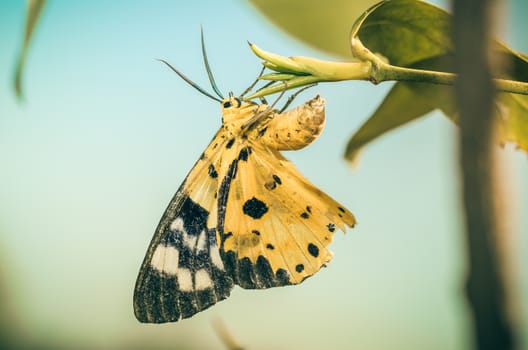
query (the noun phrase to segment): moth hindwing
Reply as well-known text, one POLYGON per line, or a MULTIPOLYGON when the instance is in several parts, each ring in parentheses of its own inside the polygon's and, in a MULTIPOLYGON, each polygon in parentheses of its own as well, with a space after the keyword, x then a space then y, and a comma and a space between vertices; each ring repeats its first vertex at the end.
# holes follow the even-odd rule
POLYGON ((186 178, 169 204, 157 228, 142 265, 136 284, 134 296, 134 308, 137 319, 142 322, 159 323, 177 321, 191 316, 228 297, 235 283, 244 288, 259 289, 296 284, 313 275, 332 258, 332 253, 327 249, 337 228, 345 232, 346 226, 353 227, 355 220, 352 213, 312 184, 282 155, 280 151, 301 149, 311 143, 321 132, 325 123, 324 98, 317 96, 299 107, 280 113, 266 105, 244 102, 233 96, 222 100, 222 126, 186 178))

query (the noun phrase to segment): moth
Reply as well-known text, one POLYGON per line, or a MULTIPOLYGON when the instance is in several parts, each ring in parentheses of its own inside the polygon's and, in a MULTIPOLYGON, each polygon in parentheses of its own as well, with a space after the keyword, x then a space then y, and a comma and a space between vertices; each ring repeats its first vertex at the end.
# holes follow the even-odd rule
POLYGON ((134 309, 136 318, 141 322, 150 323, 174 322, 191 316, 228 297, 235 284, 246 289, 259 289, 298 284, 315 273, 332 259, 332 253, 327 248, 336 229, 344 230, 355 225, 355 218, 350 211, 312 184, 282 155, 281 151, 298 150, 308 145, 316 139, 323 129, 325 121, 325 100, 318 96, 295 108, 282 112, 265 103, 254 103, 232 95, 222 98, 212 77, 204 50, 204 60, 213 88, 222 99, 216 98, 191 82, 181 73, 164 61, 172 69, 201 92, 221 103, 222 125, 174 195, 161 219, 150 244, 139 273, 134 291, 134 309))

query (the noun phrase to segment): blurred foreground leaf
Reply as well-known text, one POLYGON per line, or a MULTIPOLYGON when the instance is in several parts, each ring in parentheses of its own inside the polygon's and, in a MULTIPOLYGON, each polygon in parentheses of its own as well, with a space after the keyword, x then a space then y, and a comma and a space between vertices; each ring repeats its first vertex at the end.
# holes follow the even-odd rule
MULTIPOLYGON (((366 48, 388 60, 390 64, 403 67, 448 72, 453 72, 453 46, 450 38, 451 32, 451 16, 443 10, 432 5, 417 0, 400 0, 379 3, 366 12, 355 24, 351 35, 359 39, 366 48)), ((419 83, 399 82, 395 85, 375 112, 350 139, 344 156, 350 161, 354 161, 360 150, 364 145, 387 132, 423 116, 432 110, 439 109, 452 120, 457 122, 457 113, 454 107, 452 86, 419 83)), ((512 142, 528 153, 528 96, 510 93, 500 93, 497 97, 499 139, 501 143, 512 142)), ((525 55, 516 52, 497 42, 495 49, 501 59, 504 69, 496 75, 500 78, 521 81, 528 81, 528 61, 525 55)))
POLYGON ((25 29, 24 36, 17 62, 14 81, 14 86, 16 95, 20 100, 23 96, 22 81, 22 77, 30 42, 37 22, 42 12, 42 10, 45 4, 46 0, 27 0, 27 7, 25 29))
POLYGON ((375 4, 378 0, 329 0, 324 2, 317 0, 249 0, 253 5, 276 25, 288 33, 307 44, 313 47, 326 52, 334 56, 351 57, 349 42, 349 35, 352 23, 370 6, 375 4))

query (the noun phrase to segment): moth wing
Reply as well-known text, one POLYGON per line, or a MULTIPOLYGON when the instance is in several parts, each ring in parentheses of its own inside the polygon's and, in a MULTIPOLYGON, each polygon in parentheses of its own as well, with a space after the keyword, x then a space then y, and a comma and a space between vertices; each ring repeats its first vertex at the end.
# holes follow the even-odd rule
POLYGON ((346 226, 352 227, 356 222, 352 213, 310 182, 286 159, 276 150, 255 144, 242 149, 238 159, 236 176, 232 179, 227 204, 221 251, 226 269, 232 276, 235 282, 244 288, 266 288, 291 284, 297 284, 315 273, 331 259, 332 254, 327 247, 331 243, 333 232, 338 228, 345 232, 346 226))
POLYGON ((134 292, 134 310, 136 317, 140 322, 151 323, 173 322, 193 315, 228 297, 233 286, 233 281, 226 272, 219 253, 219 248, 216 238, 216 225, 211 225, 216 221, 209 219, 211 212, 216 213, 216 193, 220 176, 216 169, 210 167, 222 154, 212 146, 218 138, 218 133, 200 160, 199 159, 171 201, 162 217, 151 242, 139 273, 134 292))

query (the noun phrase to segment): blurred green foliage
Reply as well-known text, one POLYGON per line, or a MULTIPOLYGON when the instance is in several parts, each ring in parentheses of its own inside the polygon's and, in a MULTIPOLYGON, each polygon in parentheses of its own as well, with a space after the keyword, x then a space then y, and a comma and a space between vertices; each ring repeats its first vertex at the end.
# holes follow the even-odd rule
POLYGON ((19 99, 23 98, 23 94, 22 81, 26 58, 28 53, 29 47, 36 25, 44 7, 46 0, 27 0, 27 8, 25 28, 24 36, 22 41, 15 72, 14 85, 16 95, 19 99))

